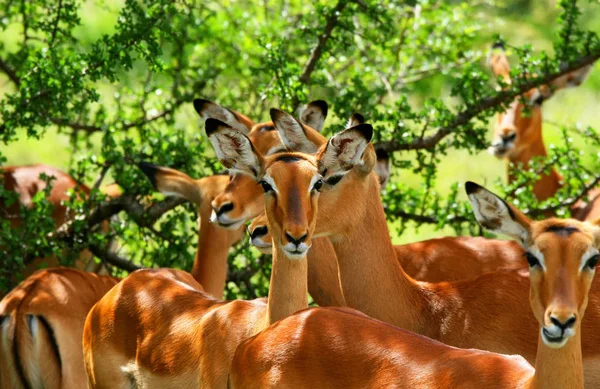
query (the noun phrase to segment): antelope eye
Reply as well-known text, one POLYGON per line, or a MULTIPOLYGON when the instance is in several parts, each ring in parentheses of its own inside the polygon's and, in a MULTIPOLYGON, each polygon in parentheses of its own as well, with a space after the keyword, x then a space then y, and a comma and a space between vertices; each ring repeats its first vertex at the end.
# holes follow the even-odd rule
POLYGON ((271 185, 265 181, 260 181, 259 183, 262 187, 264 192, 267 193, 273 191, 273 189, 271 185))
POLYGON ((321 191, 319 190, 321 189, 323 184, 323 180, 321 178, 314 183, 313 189, 317 191, 321 191))
POLYGON ((600 258, 600 254, 595 254, 588 259, 585 266, 592 270, 594 270, 600 258))
POLYGON ((340 174, 341 175, 336 175, 329 177, 326 181, 327 184, 331 186, 334 186, 345 176, 340 174))
POLYGON ((541 267, 541 265, 539 261, 536 257, 536 256, 529 252, 525 252, 525 256, 528 263, 531 268, 538 266, 541 267))

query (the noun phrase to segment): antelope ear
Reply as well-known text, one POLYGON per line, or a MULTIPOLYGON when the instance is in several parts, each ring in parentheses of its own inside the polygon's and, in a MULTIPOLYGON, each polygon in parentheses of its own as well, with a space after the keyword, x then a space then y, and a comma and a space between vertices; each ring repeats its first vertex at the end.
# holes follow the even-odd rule
POLYGON ((203 196, 201 190, 194 180, 186 174, 177 170, 165 167, 158 166, 148 162, 141 162, 137 165, 147 177, 154 188, 164 195, 171 195, 183 198, 197 205, 201 205, 203 196))
POLYGON ((493 193, 475 183, 469 181, 465 183, 466 191, 472 206, 473 211, 478 222, 485 228, 494 232, 501 233, 518 239, 525 248, 531 244, 531 221, 522 213, 517 209, 493 193))
POLYGON ((243 115, 228 109, 208 100, 196 99, 193 102, 195 110, 205 120, 209 118, 217 119, 227 124, 231 127, 245 134, 249 132, 254 125, 254 124, 250 119, 243 115))
POLYGON ((229 169, 231 173, 239 173, 248 175, 256 179, 262 174, 263 158, 255 149, 249 138, 244 134, 234 129, 228 125, 216 119, 208 118, 205 125, 207 134, 221 163, 229 169))
POLYGON ((346 123, 345 128, 349 128, 352 127, 365 123, 365 119, 364 119, 363 115, 362 115, 358 113, 354 113, 348 120, 346 123))
POLYGON ((322 131, 325 119, 326 119, 328 111, 328 104, 323 100, 316 100, 307 104, 305 108, 300 115, 300 121, 320 132, 322 131))
POLYGON ((505 47, 503 43, 498 42, 493 45, 489 54, 488 55, 488 65, 491 69, 494 74, 498 77, 502 77, 506 83, 511 84, 510 73, 510 65, 505 51, 505 47))
MULTIPOLYGON (((317 151, 319 145, 315 145, 309 138, 308 133, 311 129, 304 126, 292 116, 285 112, 277 109, 272 108, 270 111, 271 118, 285 147, 292 151, 296 151, 311 154, 317 151)), ((317 135, 319 133, 315 131, 317 135)))
POLYGON ((373 135, 373 127, 369 124, 359 124, 359 125, 346 129, 330 138, 325 147, 319 154, 318 159, 319 170, 325 178, 327 182, 338 181, 333 177, 336 176, 340 178, 348 172, 355 166, 363 164, 363 155, 373 135))

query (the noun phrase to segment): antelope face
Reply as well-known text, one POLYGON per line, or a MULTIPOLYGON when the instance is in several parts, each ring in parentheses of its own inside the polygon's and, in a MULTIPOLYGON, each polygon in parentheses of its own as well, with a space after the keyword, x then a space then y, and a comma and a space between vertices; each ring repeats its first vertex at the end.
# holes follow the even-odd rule
POLYGON ((265 195, 265 212, 269 223, 269 228, 273 241, 281 247, 288 258, 294 260, 303 259, 311 245, 312 234, 315 226, 319 192, 323 184, 322 176, 318 173, 315 159, 306 155, 295 153, 285 153, 267 158, 266 169, 259 182, 263 188, 265 195))
POLYGON ((532 221, 517 209, 484 188, 468 181, 465 186, 476 218, 482 226, 492 231, 508 235, 518 239, 526 250, 525 256, 530 266, 530 304, 534 314, 540 325, 540 335, 545 345, 554 348, 562 347, 578 332, 588 301, 588 295, 599 257, 600 235, 600 219, 592 223, 582 222, 572 219, 558 219, 554 218, 542 221, 532 221))
POLYGON ((530 266, 530 303, 536 318, 540 324, 541 338, 548 347, 557 348, 564 346, 580 327, 588 300, 588 294, 600 253, 595 245, 593 232, 590 226, 573 220, 550 219, 546 221, 533 224, 532 229, 533 244, 526 250, 526 256, 530 266))

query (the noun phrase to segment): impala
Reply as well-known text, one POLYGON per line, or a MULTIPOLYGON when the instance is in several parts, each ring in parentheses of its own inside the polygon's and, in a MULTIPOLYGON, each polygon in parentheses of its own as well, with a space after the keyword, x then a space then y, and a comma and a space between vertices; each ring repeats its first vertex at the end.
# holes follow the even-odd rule
MULTIPOLYGON (((198 246, 191 274, 203 287, 204 291, 222 299, 227 275, 227 260, 230 247, 242 238, 244 231, 241 223, 220 223, 219 220, 237 218, 234 213, 240 208, 235 206, 235 200, 231 200, 230 192, 234 190, 258 198, 262 201, 262 191, 255 181, 245 175, 216 175, 195 180, 180 171, 143 162, 140 167, 150 180, 155 189, 166 195, 173 195, 184 198, 198 207, 198 246)), ((256 124, 246 116, 237 112, 230 110, 208 100, 196 99, 193 107, 203 119, 211 118, 220 120, 248 136, 264 156, 283 148, 272 122, 268 122, 256 124)), ((301 119, 320 130, 327 115, 327 103, 318 99, 310 103, 302 110, 301 119)), ((257 202, 257 206, 263 208, 262 202, 257 202)))
MULTIPOLYGON (((507 162, 508 182, 514 182, 514 174, 512 164, 527 169, 532 158, 537 157, 547 158, 547 153, 542 135, 542 102, 549 98, 555 90, 578 86, 583 82, 593 65, 588 65, 576 71, 567 74, 553 81, 550 85, 532 89, 519 98, 512 102, 507 111, 498 114, 494 129, 494 140, 489 149, 490 153, 499 158, 505 158, 507 162), (525 109, 524 100, 531 103, 528 114, 524 114, 525 109)), ((533 192, 537 199, 542 201, 554 196, 562 185, 562 176, 552 167, 549 173, 541 173, 538 180, 533 187, 533 192)), ((587 194, 592 201, 588 204, 578 203, 571 208, 573 217, 580 220, 593 220, 600 217, 600 202, 599 198, 600 190, 594 189, 587 194)), ((494 74, 510 84, 510 66, 506 54, 502 45, 496 45, 489 58, 489 64, 494 74)))
MULTIPOLYGON (((522 354, 531 364, 535 362, 537 340, 535 336, 537 324, 529 310, 520 308, 519 302, 528 298, 529 276, 518 270, 486 273, 474 279, 455 282, 430 283, 420 282, 408 277, 400 265, 390 238, 384 211, 380 198, 378 179, 372 170, 376 160, 374 148, 370 145, 363 151, 362 145, 369 142, 358 131, 333 136, 317 153, 317 162, 325 183, 319 201, 319 214, 314 237, 329 236, 337 258, 341 286, 347 306, 361 311, 372 317, 457 347, 470 347, 510 354, 522 354)), ((600 288, 593 285, 590 294, 591 303, 582 326, 584 368, 587 384, 600 386, 600 334, 593 329, 600 318, 600 288)))
MULTIPOLYGON (((177 271, 148 270, 135 272, 107 294, 91 311, 87 318, 84 333, 84 355, 90 386, 94 388, 116 388, 130 386, 147 388, 182 387, 226 388, 232 355, 241 341, 261 331, 274 322, 307 307, 307 274, 306 253, 310 247, 316 220, 319 191, 323 183, 314 157, 293 153, 281 153, 263 157, 254 147, 248 137, 219 120, 207 119, 206 130, 221 162, 235 173, 247 175, 259 183, 264 192, 264 206, 274 237, 274 253, 269 298, 249 301, 219 301, 198 290, 198 284, 181 279, 177 271)), ((359 130, 367 132, 372 128, 364 123, 359 130)), ((358 131, 355 127, 345 131, 358 131)))
MULTIPOLYGON (((454 281, 474 278, 484 273, 495 271, 499 269, 527 269, 527 264, 521 260, 524 253, 523 248, 516 242, 491 239, 480 237, 442 237, 423 241, 394 246, 396 257, 406 274, 417 280, 431 282, 454 281)), ((316 279, 323 273, 328 274, 334 272, 337 279, 337 264, 332 261, 320 261, 319 258, 335 258, 335 251, 327 238, 319 238, 314 240, 314 245, 308 255, 309 261, 309 285, 312 276, 316 279), (311 259, 314 255, 314 261, 315 266, 311 266, 311 259), (315 245, 318 241, 320 246, 315 245)), ((266 220, 266 215, 263 214, 253 219, 248 228, 250 243, 263 253, 270 254, 272 246, 271 239, 266 220)), ((329 287, 328 294, 341 295, 341 291, 337 282, 337 288, 329 287)), ((329 305, 344 306, 341 304, 331 304, 329 305)))
MULTIPOLYGON (((317 308, 301 312, 279 322, 239 346, 232 362, 231 383, 233 388, 255 389, 276 388, 280 389, 353 388, 481 388, 584 389, 581 340, 581 322, 588 304, 588 295, 599 257, 600 237, 600 220, 592 224, 571 219, 550 219, 543 221, 531 221, 515 208, 482 187, 468 181, 466 188, 478 221, 487 228, 518 238, 527 250, 525 255, 530 266, 530 306, 538 323, 537 332, 538 344, 535 369, 519 356, 510 356, 472 349, 458 349, 370 318, 350 309, 317 308)), ((515 302, 525 307, 527 299, 515 302)))
POLYGON ((83 359, 81 343, 85 318, 92 306, 120 280, 114 278, 67 268, 55 268, 37 272, 29 277, 0 301, 0 388, 19 388, 75 389, 84 388, 87 382, 83 359))

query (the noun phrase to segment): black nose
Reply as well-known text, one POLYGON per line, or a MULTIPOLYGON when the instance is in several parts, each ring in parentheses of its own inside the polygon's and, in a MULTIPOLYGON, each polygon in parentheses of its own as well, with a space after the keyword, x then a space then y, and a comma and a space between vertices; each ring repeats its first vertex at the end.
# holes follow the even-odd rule
POLYGON ((550 319, 553 324, 559 327, 563 331, 564 331, 569 328, 573 327, 576 321, 576 317, 574 316, 570 317, 568 320, 563 323, 558 319, 552 316, 551 315, 550 319))
POLYGON ((252 231, 250 235, 251 239, 255 239, 261 236, 267 235, 268 229, 266 226, 260 226, 258 227, 257 227, 252 231))
POLYGON ((224 204, 218 209, 214 209, 218 217, 219 216, 224 213, 225 213, 234 209, 234 207, 233 203, 229 202, 224 204))
POLYGON ((289 241, 297 246, 305 240, 306 240, 307 236, 307 233, 306 233, 301 236, 297 238, 292 237, 288 232, 285 232, 285 235, 289 241))
POLYGON ((512 134, 505 136, 502 137, 502 141, 505 145, 506 144, 515 140, 516 138, 516 133, 512 133, 512 134))

